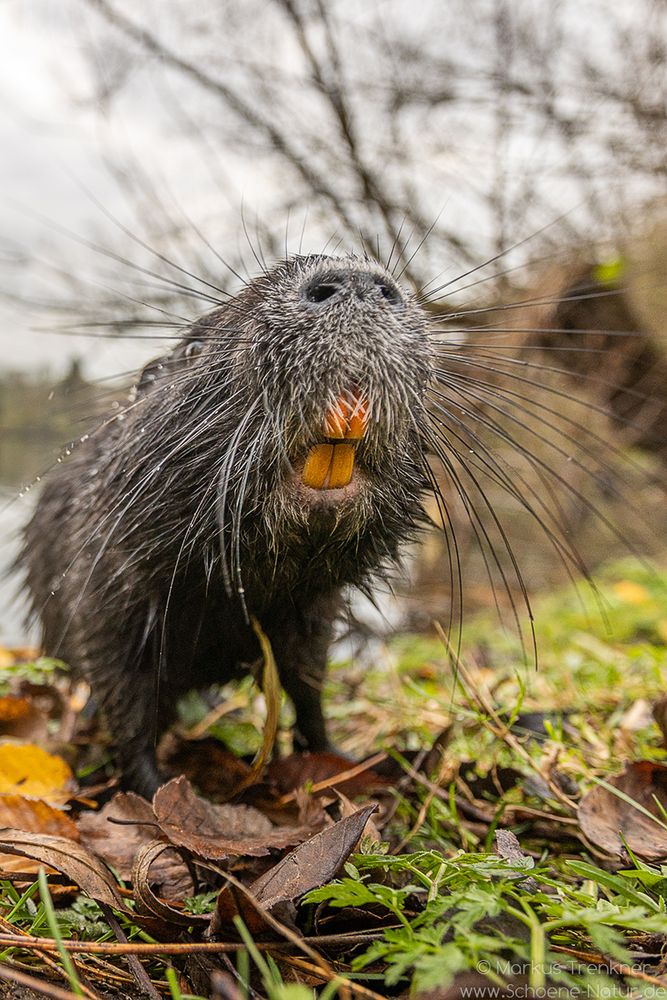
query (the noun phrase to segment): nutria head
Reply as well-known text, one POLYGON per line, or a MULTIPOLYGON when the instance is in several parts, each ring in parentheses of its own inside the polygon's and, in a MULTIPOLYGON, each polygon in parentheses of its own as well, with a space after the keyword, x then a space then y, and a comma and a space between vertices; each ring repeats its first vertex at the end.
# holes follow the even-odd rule
POLYGON ((287 259, 249 283, 237 297, 196 324, 181 345, 163 361, 158 379, 153 365, 143 377, 151 381, 150 399, 138 401, 137 415, 143 424, 141 447, 152 442, 162 460, 161 480, 169 475, 177 496, 189 491, 192 513, 181 521, 183 530, 198 534, 212 507, 217 513, 218 536, 223 543, 223 563, 237 568, 225 574, 242 578, 241 551, 249 545, 271 551, 277 560, 303 560, 311 552, 336 579, 351 574, 347 558, 341 560, 342 549, 353 546, 361 578, 369 565, 395 558, 400 541, 411 535, 421 515, 420 496, 426 485, 422 437, 427 422, 425 396, 434 366, 425 312, 379 263, 356 257, 297 256, 287 259))

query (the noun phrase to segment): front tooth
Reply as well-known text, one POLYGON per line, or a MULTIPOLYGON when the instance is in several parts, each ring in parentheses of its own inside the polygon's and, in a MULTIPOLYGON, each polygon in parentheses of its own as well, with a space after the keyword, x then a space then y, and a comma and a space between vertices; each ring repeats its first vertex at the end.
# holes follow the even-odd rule
POLYGON ((358 440, 362 439, 365 434, 368 420, 367 407, 363 400, 358 400, 348 419, 348 424, 347 431, 345 435, 346 439, 358 440))
POLYGON ((306 486, 315 489, 324 489, 334 458, 334 446, 330 444, 320 444, 311 448, 304 465, 302 479, 306 486))
POLYGON ((336 444, 334 448, 327 487, 331 489, 344 487, 348 485, 351 480, 353 472, 355 456, 355 449, 353 444, 336 444))
POLYGON ((347 412, 346 405, 344 400, 339 400, 336 407, 329 410, 325 419, 324 430, 325 437, 342 439, 345 438, 347 429, 347 412))

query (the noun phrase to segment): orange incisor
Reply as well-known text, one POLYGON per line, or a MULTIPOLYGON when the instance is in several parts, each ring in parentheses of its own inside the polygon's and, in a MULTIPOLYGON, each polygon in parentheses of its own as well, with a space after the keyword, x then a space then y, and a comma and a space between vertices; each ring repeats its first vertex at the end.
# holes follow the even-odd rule
POLYGON ((323 431, 325 437, 334 442, 319 444, 312 447, 306 459, 303 472, 303 482, 312 489, 331 489, 346 487, 351 480, 354 468, 355 454, 355 444, 365 435, 368 419, 368 407, 363 399, 354 395, 338 397, 335 407, 330 409, 325 418, 323 431))

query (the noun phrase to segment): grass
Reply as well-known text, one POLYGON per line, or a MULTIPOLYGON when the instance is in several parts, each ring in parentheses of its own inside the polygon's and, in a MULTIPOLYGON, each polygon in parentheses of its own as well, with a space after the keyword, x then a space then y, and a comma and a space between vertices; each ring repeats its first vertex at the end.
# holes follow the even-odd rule
MULTIPOLYGON (((327 698, 334 734, 344 748, 360 755, 383 743, 410 767, 415 747, 430 746, 436 733, 446 730, 446 751, 428 776, 417 772, 383 832, 384 844, 364 842, 337 880, 310 893, 300 906, 300 925, 306 934, 359 931, 354 949, 325 958, 351 985, 332 979, 319 996, 383 995, 440 988, 463 971, 478 971, 492 984, 521 982, 537 996, 554 987, 571 996, 653 995, 667 997, 661 954, 667 947, 667 867, 629 855, 625 862, 614 861, 581 838, 575 817, 578 797, 617 774, 625 761, 644 759, 660 763, 667 757, 662 733, 651 716, 651 705, 667 692, 667 575, 627 561, 601 573, 598 594, 562 592, 542 600, 537 610, 540 665, 525 662, 518 639, 489 618, 477 617, 465 630, 461 665, 454 671, 440 636, 399 636, 380 646, 362 679, 355 664, 333 665, 327 698), (517 835, 521 850, 500 857, 494 833, 505 825, 517 835), (507 727, 529 713, 544 713, 542 734, 507 727)), ((4 927, 53 938, 107 941, 114 937, 99 906, 82 897, 64 908, 36 883, 20 894, 9 880, 0 883, 0 907, 4 927)), ((247 950, 234 958, 240 979, 271 1000, 304 1000, 315 995, 311 986, 290 982, 292 974, 268 942, 253 942, 244 926, 237 928, 247 950)), ((122 959, 80 956, 69 966, 63 956, 59 975, 77 993, 81 982, 106 982, 111 989, 126 989, 132 979, 122 959)), ((175 1000, 188 996, 177 973, 182 961, 153 956, 146 966, 158 992, 175 1000)), ((258 702, 249 689, 239 713, 239 745, 253 747, 252 731, 258 720, 258 702)), ((44 968, 35 953, 12 946, 0 954, 26 971, 44 968)), ((206 912, 216 901, 211 892, 189 903, 190 912, 206 912)), ((146 939, 129 918, 121 919, 129 939, 146 939)), ((194 700, 183 709, 190 721, 206 708, 194 700)), ((233 744, 231 715, 218 735, 233 744)))

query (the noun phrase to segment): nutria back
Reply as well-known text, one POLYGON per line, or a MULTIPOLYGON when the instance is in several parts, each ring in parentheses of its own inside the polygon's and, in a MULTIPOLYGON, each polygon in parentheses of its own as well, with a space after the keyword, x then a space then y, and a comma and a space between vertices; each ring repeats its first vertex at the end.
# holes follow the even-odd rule
POLYGON ((89 681, 106 718, 127 786, 150 795, 160 781, 153 753, 158 734, 170 722, 177 696, 188 689, 244 675, 260 654, 250 619, 256 618, 271 642, 283 685, 296 707, 296 742, 315 751, 328 746, 320 699, 322 676, 344 586, 366 587, 398 559, 401 545, 415 535, 424 518, 422 500, 432 483, 426 459, 431 430, 425 399, 436 364, 425 312, 379 263, 356 257, 294 256, 249 283, 238 296, 195 323, 175 349, 145 368, 126 406, 103 422, 48 479, 26 532, 22 558, 34 615, 41 620, 45 652, 65 660, 89 681))

